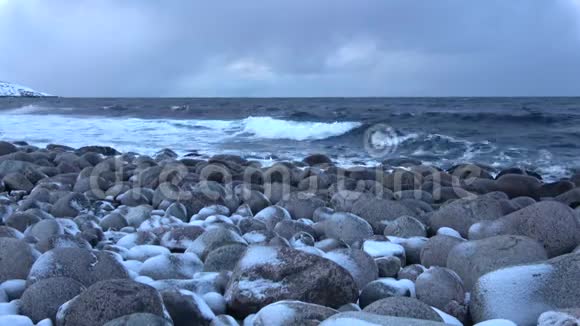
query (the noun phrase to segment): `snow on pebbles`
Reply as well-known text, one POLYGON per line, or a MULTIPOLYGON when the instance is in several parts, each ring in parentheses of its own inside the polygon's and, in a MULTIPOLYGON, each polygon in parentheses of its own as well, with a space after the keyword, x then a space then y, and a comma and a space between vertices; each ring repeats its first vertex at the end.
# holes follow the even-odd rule
POLYGON ((448 186, 454 175, 418 166, 384 173, 382 199, 375 198, 376 183, 369 187, 368 176, 376 170, 361 167, 349 175, 349 182, 340 182, 338 170, 325 155, 314 155, 303 160, 311 169, 287 162, 266 168, 237 156, 219 155, 207 160, 197 158, 180 158, 168 148, 153 156, 122 154, 109 147, 91 146, 75 149, 50 144, 46 149, 0 142, 0 325, 77 326, 125 325, 130 321, 154 325, 357 325, 475 325, 483 326, 574 325, 580 314, 580 263, 578 209, 570 208, 580 201, 578 188, 567 179, 547 184, 520 170, 508 170, 496 181, 483 174, 476 190, 467 187, 443 201, 394 195, 392 180, 414 180, 404 186, 440 190, 445 194, 452 194, 448 186), (292 194, 286 196, 276 191, 284 188, 277 182, 266 185, 237 185, 246 167, 255 172, 276 171, 282 167, 289 169, 292 194), (204 167, 214 163, 231 171, 236 187, 214 181, 198 181, 204 167), (90 176, 107 196, 85 190, 90 176), (62 284, 83 289, 65 298, 62 284), (528 246, 546 250, 547 255, 529 255, 528 246), (160 176, 183 177, 182 181, 157 182, 160 176), (453 282, 441 282, 440 275, 457 275, 453 282), (160 189, 182 190, 175 198, 160 189), (452 295, 454 287, 467 290, 459 297, 452 295), (187 165, 174 171, 162 171, 180 163, 187 165), (356 190, 338 188, 351 184, 361 184, 356 190), (112 170, 116 166, 124 166, 122 173, 112 170), (487 193, 478 197, 467 191, 487 193), (427 309, 430 320, 421 319, 427 309))

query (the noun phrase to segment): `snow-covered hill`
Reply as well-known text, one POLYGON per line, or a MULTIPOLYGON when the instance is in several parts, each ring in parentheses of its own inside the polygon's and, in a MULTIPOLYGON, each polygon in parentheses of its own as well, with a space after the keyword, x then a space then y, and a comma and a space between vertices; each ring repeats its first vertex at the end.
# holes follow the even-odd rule
POLYGON ((0 97, 36 97, 51 96, 51 95, 44 93, 36 91, 27 87, 12 83, 0 81, 0 97))

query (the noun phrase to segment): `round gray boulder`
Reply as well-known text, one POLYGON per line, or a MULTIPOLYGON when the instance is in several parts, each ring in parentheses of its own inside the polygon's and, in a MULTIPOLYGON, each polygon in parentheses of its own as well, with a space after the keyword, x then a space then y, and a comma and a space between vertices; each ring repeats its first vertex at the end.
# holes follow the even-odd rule
POLYGON ((38 254, 25 242, 22 240, 11 238, 0 238, 0 283, 8 280, 17 279, 26 279, 35 261, 38 254))
POLYGON ((44 279, 37 282, 27 288, 22 295, 21 300, 20 313, 30 318, 35 323, 47 318, 51 319, 54 322, 56 322, 56 315, 59 307, 79 294, 86 288, 83 285, 74 279, 63 277, 53 277, 55 278, 44 279))

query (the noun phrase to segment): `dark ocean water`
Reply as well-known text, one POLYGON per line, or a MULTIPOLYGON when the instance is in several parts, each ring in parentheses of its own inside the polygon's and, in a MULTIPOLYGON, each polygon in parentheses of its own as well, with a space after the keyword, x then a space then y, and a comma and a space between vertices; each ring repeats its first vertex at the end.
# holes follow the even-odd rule
POLYGON ((219 153, 233 153, 263 161, 300 159, 310 153, 326 153, 343 165, 362 164, 372 165, 390 157, 411 157, 444 167, 463 162, 476 162, 499 168, 517 166, 532 168, 549 178, 565 176, 580 166, 580 98, 314 98, 292 99, 89 99, 59 98, 31 99, 0 98, 0 138, 6 140, 24 140, 36 145, 55 143, 77 147, 91 144, 110 145, 120 150, 151 154, 166 146, 180 153, 196 152, 203 156, 219 153))

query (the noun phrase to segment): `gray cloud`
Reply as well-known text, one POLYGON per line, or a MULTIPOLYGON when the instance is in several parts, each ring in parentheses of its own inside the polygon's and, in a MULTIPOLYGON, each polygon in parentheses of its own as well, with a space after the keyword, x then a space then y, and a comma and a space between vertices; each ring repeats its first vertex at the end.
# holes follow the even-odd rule
POLYGON ((580 0, 488 0, 482 1, 443 0, 437 1, 402 0, 296 0, 200 1, 30 0, 14 1, 0 0, 0 79, 18 82, 40 90, 66 96, 360 96, 577 95, 580 76, 580 0))

